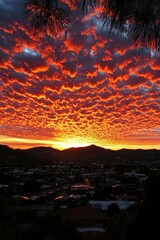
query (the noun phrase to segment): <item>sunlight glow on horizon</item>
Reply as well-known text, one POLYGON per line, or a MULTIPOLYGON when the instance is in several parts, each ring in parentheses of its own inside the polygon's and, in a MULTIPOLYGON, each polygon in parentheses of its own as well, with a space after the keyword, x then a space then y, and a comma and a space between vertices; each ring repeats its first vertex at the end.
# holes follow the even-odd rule
POLYGON ((105 143, 90 141, 90 142, 79 140, 75 138, 66 139, 62 140, 63 139, 51 140, 47 140, 29 139, 19 138, 0 135, 1 142, 0 143, 2 145, 6 145, 14 149, 18 148, 23 149, 27 149, 29 148, 42 146, 47 147, 51 147, 59 150, 63 150, 68 148, 72 148, 85 147, 89 146, 93 144, 100 147, 107 149, 115 150, 126 149, 151 149, 155 149, 160 150, 160 146, 158 145, 152 145, 150 144, 146 145, 141 145, 121 144, 108 144, 106 145, 105 143))

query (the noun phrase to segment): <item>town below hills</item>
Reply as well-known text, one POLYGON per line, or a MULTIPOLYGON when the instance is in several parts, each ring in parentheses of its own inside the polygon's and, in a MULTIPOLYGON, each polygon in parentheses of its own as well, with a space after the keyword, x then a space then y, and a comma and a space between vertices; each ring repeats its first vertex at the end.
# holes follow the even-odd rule
POLYGON ((139 161, 160 161, 160 150, 153 149, 149 150, 138 149, 136 150, 127 149, 115 150, 106 149, 95 145, 91 145, 86 147, 70 148, 63 150, 58 150, 51 147, 43 147, 43 146, 26 149, 13 149, 8 146, 4 145, 0 145, 0 165, 10 164, 22 164, 36 165, 40 164, 41 165, 52 164, 52 161, 58 160, 56 161, 79 160, 90 161, 94 160, 107 162, 112 163, 116 162, 120 160, 139 161))
POLYGON ((124 149, 116 151, 106 149, 93 145, 81 148, 72 148, 61 151, 50 147, 37 147, 24 150, 20 149, 13 149, 7 146, 0 145, 0 235, 0 239, 11 240, 32 240, 36 239, 41 240, 71 240, 75 239, 80 240, 115 240, 119 239, 128 240, 133 240, 146 239, 155 240, 160 234, 159 229, 160 203, 160 150, 132 150, 124 149))

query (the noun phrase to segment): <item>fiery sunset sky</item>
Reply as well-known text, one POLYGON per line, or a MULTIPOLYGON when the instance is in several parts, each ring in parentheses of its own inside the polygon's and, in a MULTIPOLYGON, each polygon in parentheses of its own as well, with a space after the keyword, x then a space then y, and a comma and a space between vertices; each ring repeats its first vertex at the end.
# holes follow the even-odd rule
POLYGON ((150 49, 136 48, 132 41, 126 37, 110 35, 106 30, 101 27, 96 15, 96 11, 82 17, 78 12, 73 15, 73 21, 66 34, 62 34, 54 39, 41 38, 33 34, 23 13, 23 0, 0 0, 0 144, 8 145, 14 148, 27 148, 40 145, 51 146, 59 149, 94 144, 110 149, 131 148, 141 148, 145 149, 154 148, 160 149, 160 53, 155 54, 150 49))

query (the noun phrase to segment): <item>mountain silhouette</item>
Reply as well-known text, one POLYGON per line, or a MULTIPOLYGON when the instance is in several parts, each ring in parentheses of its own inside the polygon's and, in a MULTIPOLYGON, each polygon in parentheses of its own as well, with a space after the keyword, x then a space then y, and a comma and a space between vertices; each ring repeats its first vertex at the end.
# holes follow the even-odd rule
POLYGON ((78 161, 81 160, 87 161, 98 160, 96 161, 103 160, 104 162, 108 162, 118 161, 119 159, 124 160, 134 160, 138 161, 145 160, 160 160, 160 150, 153 149, 149 150, 145 150, 139 149, 136 150, 124 149, 113 151, 115 150, 106 149, 95 145, 91 145, 86 147, 71 148, 60 151, 51 147, 36 147, 23 150, 24 149, 13 149, 9 147, 4 145, 0 145, 0 164, 25 164, 29 165, 40 164, 52 164, 53 161, 68 160, 73 159, 78 161))

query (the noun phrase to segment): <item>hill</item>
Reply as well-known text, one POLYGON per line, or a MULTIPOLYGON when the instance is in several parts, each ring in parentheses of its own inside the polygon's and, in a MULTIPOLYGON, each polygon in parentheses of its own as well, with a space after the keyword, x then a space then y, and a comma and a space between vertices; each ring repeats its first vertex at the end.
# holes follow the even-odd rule
POLYGON ((138 160, 136 161, 145 160, 151 160, 153 159, 160 160, 160 150, 153 149, 149 150, 138 149, 136 150, 127 149, 115 150, 106 149, 95 145, 90 145, 90 146, 78 148, 71 148, 64 150, 63 151, 63 152, 67 158, 87 159, 102 160, 108 160, 112 161, 120 159, 127 160, 138 160))
POLYGON ((30 166, 37 165, 42 165, 51 164, 53 160, 57 160, 59 159, 60 151, 56 149, 49 147, 37 147, 23 150, 21 149, 13 149, 9 147, 4 145, 0 145, 0 164, 3 165, 21 165, 25 166, 32 165, 30 166))
POLYGON ((103 160, 108 162, 118 161, 119 159, 124 160, 133 160, 137 161, 146 160, 156 160, 160 161, 160 150, 154 150, 156 149, 148 150, 144 150, 140 149, 136 150, 123 149, 115 151, 96 146, 97 145, 92 145, 85 147, 76 148, 72 148, 66 149, 62 151, 49 147, 36 147, 24 150, 20 149, 13 149, 9 147, 4 145, 0 145, 0 165, 12 164, 17 165, 15 164, 26 165, 36 165, 43 164, 41 165, 51 164, 55 161, 65 161, 73 159, 78 161, 79 160, 83 160, 87 161, 98 160, 96 161, 103 160))

